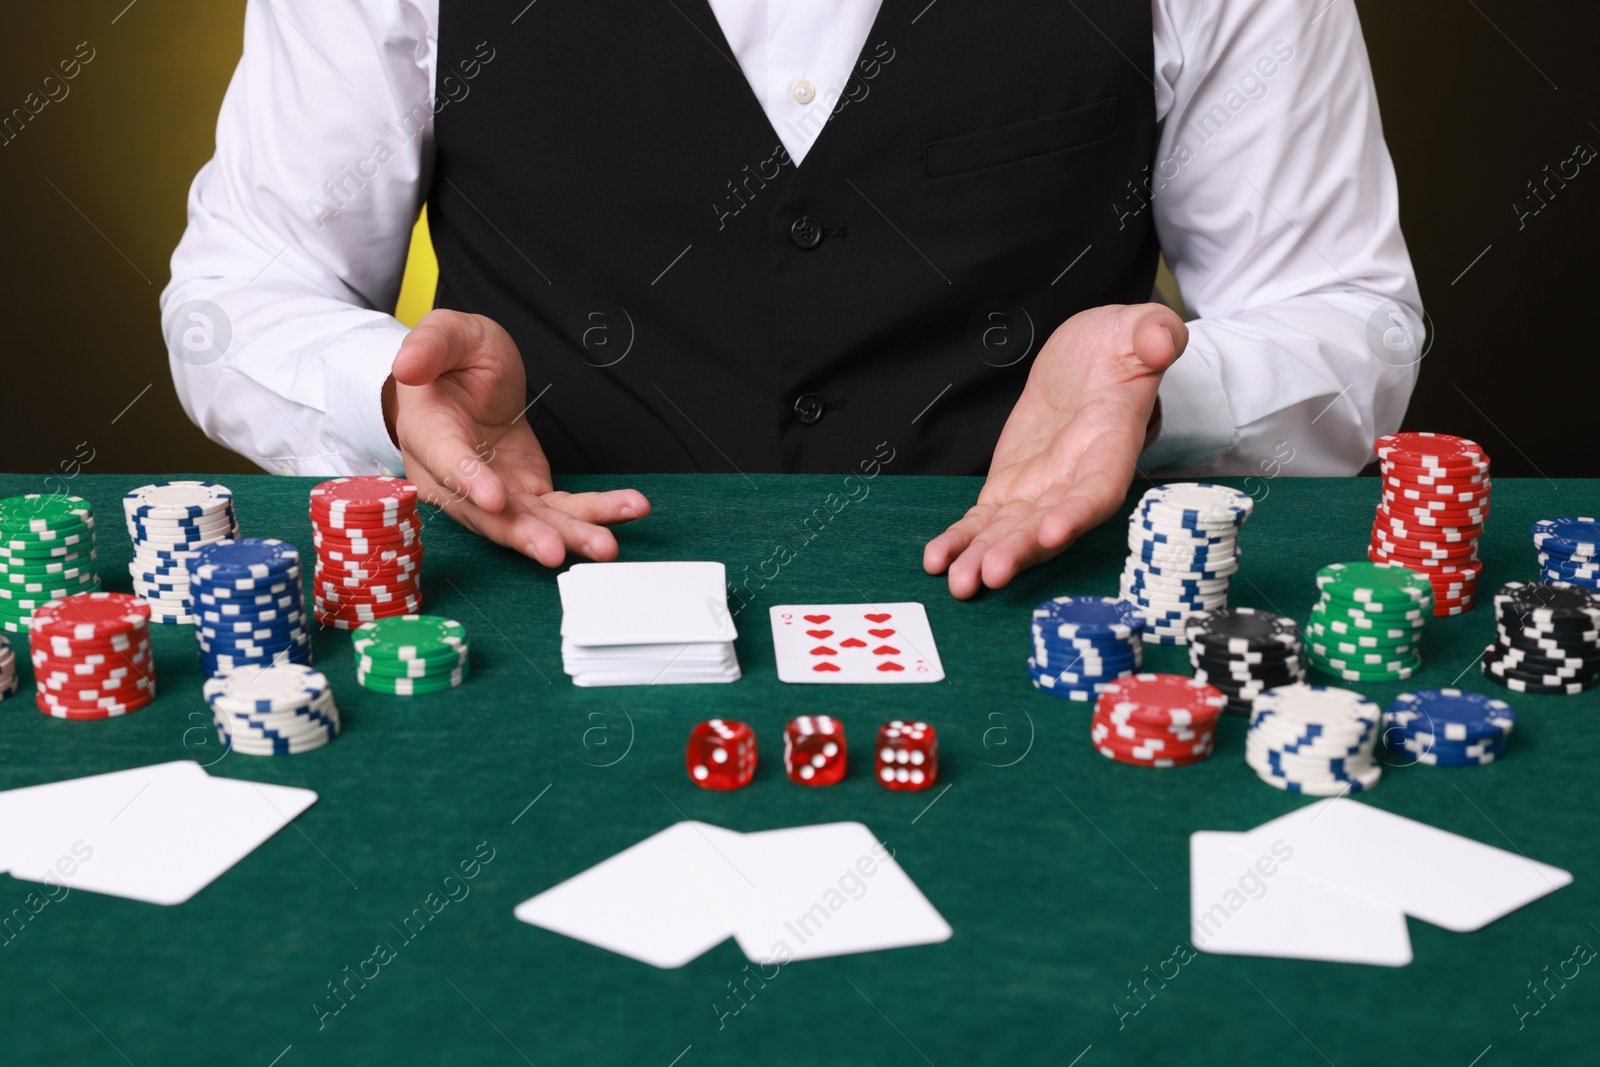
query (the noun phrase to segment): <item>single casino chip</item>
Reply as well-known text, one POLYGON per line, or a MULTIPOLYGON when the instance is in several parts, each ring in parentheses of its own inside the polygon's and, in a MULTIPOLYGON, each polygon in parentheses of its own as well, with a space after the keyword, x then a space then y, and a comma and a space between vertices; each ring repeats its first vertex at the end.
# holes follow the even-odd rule
POLYGON ((1034 608, 1033 619, 1048 633, 1065 638, 1092 635, 1100 635, 1127 639, 1143 628, 1143 620, 1127 603, 1112 598, 1083 596, 1062 596, 1045 602, 1034 608))
POLYGON ((455 652, 466 646, 467 637, 465 628, 458 622, 437 616, 412 615, 391 618, 362 627, 352 643, 356 653, 402 660, 424 658, 455 652))
POLYGON ((1136 675, 1111 683, 1101 693, 1101 706, 1106 710, 1155 722, 1178 723, 1213 721, 1220 714, 1226 698, 1212 686, 1179 675, 1149 673, 1136 675))
POLYGON ((88 502, 81 497, 55 494, 28 494, 0 500, 0 530, 6 537, 14 537, 24 533, 47 534, 51 531, 72 528, 92 522, 94 512, 88 502))
POLYGON ((206 682, 202 689, 209 705, 229 711, 261 712, 284 711, 308 705, 330 690, 329 680, 322 672, 306 666, 287 664, 238 670, 206 682))
POLYGON ((311 509, 333 515, 366 515, 401 512, 416 509, 417 491, 414 484, 402 478, 383 476, 365 476, 335 479, 318 484, 310 492, 311 509))
POLYGON ((1380 460, 1423 467, 1473 467, 1485 464, 1489 460, 1481 446, 1471 440, 1450 435, 1427 432, 1402 432, 1379 437, 1375 443, 1375 451, 1380 460))
POLYGON ((1414 693, 1401 693, 1384 712, 1384 729, 1404 737, 1428 736, 1430 741, 1477 742, 1504 739, 1517 725, 1517 714, 1504 702, 1481 693, 1468 693, 1459 689, 1420 689, 1414 693))
POLYGON ((276 539, 247 538, 236 541, 225 541, 202 546, 187 564, 192 578, 198 578, 210 584, 254 589, 262 582, 280 581, 299 570, 299 553, 292 544, 276 539))
POLYGON ((1600 624, 1600 598, 1593 590, 1572 584, 1552 582, 1510 582, 1502 586, 1494 596, 1494 605, 1501 617, 1515 617, 1523 626, 1546 626, 1559 627, 1563 624, 1572 624, 1572 628, 1591 629, 1600 624))
POLYGON ((1540 520, 1532 525, 1532 537, 1535 545, 1544 551, 1556 553, 1569 558, 1593 559, 1600 558, 1600 520, 1589 517, 1571 517, 1540 520))
POLYGON ((204 481, 170 481, 143 486, 126 494, 123 501, 125 514, 131 519, 199 519, 207 517, 232 516, 232 492, 222 485, 204 481))
POLYGON ((1297 649, 1300 644, 1299 630, 1294 621, 1283 616, 1246 607, 1237 607, 1192 615, 1186 625, 1186 636, 1191 645, 1198 645, 1208 650, 1244 653, 1280 650, 1287 652, 1297 649))
POLYGON ((1318 586, 1326 595, 1364 604, 1378 612, 1407 610, 1430 599, 1432 590, 1425 576, 1403 567, 1367 562, 1331 564, 1318 571, 1316 578, 1318 586))
POLYGON ((358 682, 365 688, 392 695, 407 696, 441 692, 462 685, 470 673, 470 668, 465 664, 443 675, 420 678, 400 678, 369 674, 357 671, 358 682))
POLYGON ((139 598, 120 593, 93 592, 75 595, 43 606, 33 613, 32 631, 44 637, 63 637, 81 640, 105 639, 143 629, 148 625, 149 609, 139 598))
POLYGON ((1254 500, 1248 494, 1217 484, 1195 482, 1191 483, 1174 483, 1157 487, 1146 493, 1139 505, 1149 514, 1185 522, 1194 521, 1212 525, 1237 526, 1245 521, 1253 510, 1254 500))

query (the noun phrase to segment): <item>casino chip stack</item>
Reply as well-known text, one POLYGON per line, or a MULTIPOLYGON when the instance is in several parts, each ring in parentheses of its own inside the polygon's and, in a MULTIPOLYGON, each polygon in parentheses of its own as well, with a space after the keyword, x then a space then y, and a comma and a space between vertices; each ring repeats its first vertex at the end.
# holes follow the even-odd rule
POLYGON ((21 686, 15 668, 15 653, 9 641, 0 635, 0 701, 15 694, 21 686))
POLYGON ((1238 533, 1254 507, 1252 497, 1232 489, 1207 483, 1175 483, 1148 490, 1129 519, 1129 554, 1121 580, 1121 598, 1136 605, 1147 622, 1141 638, 1146 643, 1183 644, 1186 618, 1197 612, 1226 608, 1230 576, 1239 569, 1238 533))
POLYGON ((363 624, 355 631, 353 643, 357 658, 357 678, 362 687, 394 695, 412 695, 443 691, 460 685, 469 674, 469 648, 464 627, 458 622, 435 616, 406 614, 363 624))
POLYGON ((1091 725, 1091 740, 1100 754, 1117 761, 1141 766, 1168 767, 1187 765, 1205 759, 1213 750, 1215 725, 1227 701, 1222 691, 1197 680, 1169 674, 1140 674, 1107 683, 1098 698, 1091 725))
POLYGON ((299 555, 294 546, 275 539, 244 539, 203 545, 186 561, 196 621, 195 628, 202 667, 209 676, 217 676, 233 669, 281 663, 308 664, 311 660, 309 634, 304 618, 299 555))
POLYGON ((150 608, 141 598, 121 593, 95 592, 74 595, 41 607, 33 615, 30 627, 37 707, 46 714, 63 719, 104 719, 135 711, 153 702, 157 690, 149 637, 150 608))
POLYGON ((151 622, 182 624, 194 623, 186 562, 201 545, 239 537, 230 489, 205 481, 176 481, 145 485, 125 495, 123 502, 128 529, 133 545, 133 559, 129 565, 134 592, 152 606, 151 622))
POLYGON ((1538 559, 1542 578, 1547 581, 1564 582, 1592 589, 1600 589, 1600 520, 1588 516, 1539 520, 1532 526, 1532 538, 1539 551, 1538 559))
POLYGON ((1478 543, 1490 506, 1489 458, 1476 443, 1465 439, 1433 433, 1399 433, 1379 438, 1376 447, 1383 486, 1368 552, 1371 561, 1395 563, 1427 575, 1433 587, 1433 615, 1442 616, 1459 614, 1471 608, 1483 563, 1478 559, 1478 543))
POLYGON ((1034 686, 1057 697, 1084 702, 1094 701, 1110 681, 1131 675, 1142 666, 1144 619, 1130 603, 1109 598, 1064 596, 1040 604, 1032 613, 1032 653, 1027 664, 1034 686))
POLYGON ((1600 593, 1567 582, 1513 582, 1503 585, 1494 596, 1498 637, 1485 651, 1480 665, 1484 675, 1515 691, 1531 694, 1576 694, 1591 688, 1600 677, 1600 593))
POLYGON ((1333 796, 1370 790, 1381 778, 1382 768, 1373 758, 1382 717, 1378 707, 1357 693, 1343 689, 1297 684, 1269 690, 1257 698, 1246 740, 1246 762, 1265 781, 1283 790, 1318 796, 1333 796))
POLYGON ((35 610, 51 601, 101 588, 95 565, 94 517, 88 502, 76 496, 31 494, 0 500, 0 628, 15 633, 28 633, 28 622, 35 610))
POLYGON ((1507 703, 1477 693, 1448 688, 1401 694, 1385 712, 1383 741, 1390 750, 1424 764, 1444 766, 1472 766, 1490 763, 1504 752, 1515 723, 1515 714, 1507 703))
POLYGON ((1306 630, 1309 664, 1347 681, 1370 682, 1408 679, 1421 665, 1420 639, 1433 605, 1432 586, 1426 576, 1393 563, 1355 562, 1330 564, 1316 574, 1322 597, 1313 608, 1306 630))
POLYGON ((1283 616, 1243 607, 1191 615, 1185 630, 1195 679, 1215 687, 1227 697, 1226 713, 1248 717, 1255 699, 1267 690, 1304 681, 1303 645, 1296 623, 1283 616))
POLYGON ((337 479, 319 484, 311 490, 310 507, 316 553, 314 604, 317 620, 325 626, 352 631, 367 622, 386 617, 417 614, 421 606, 420 575, 423 551, 415 485, 400 478, 370 476, 337 479))
POLYGON ((307 665, 287 663, 268 666, 240 668, 206 682, 203 689, 222 743, 243 754, 264 756, 302 753, 324 746, 341 732, 340 718, 327 677, 307 665))

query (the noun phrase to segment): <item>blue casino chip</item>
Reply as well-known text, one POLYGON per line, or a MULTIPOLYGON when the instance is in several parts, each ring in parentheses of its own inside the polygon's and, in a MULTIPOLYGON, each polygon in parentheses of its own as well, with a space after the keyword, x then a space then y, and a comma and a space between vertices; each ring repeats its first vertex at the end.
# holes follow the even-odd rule
POLYGON ((1063 596, 1042 603, 1034 609, 1033 620, 1046 635, 1068 638, 1083 635, 1100 635, 1127 639, 1142 631, 1145 622, 1133 606, 1123 601, 1107 597, 1063 596))

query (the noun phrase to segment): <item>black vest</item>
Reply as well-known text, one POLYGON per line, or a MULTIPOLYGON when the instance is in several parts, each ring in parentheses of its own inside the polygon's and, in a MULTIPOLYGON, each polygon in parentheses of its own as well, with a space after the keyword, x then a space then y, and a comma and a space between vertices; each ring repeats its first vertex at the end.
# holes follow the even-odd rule
POLYGON ((618 0, 533 3, 511 24, 517 4, 440 0, 437 148, 428 212, 441 273, 435 306, 485 314, 509 330, 527 365, 529 416, 556 473, 851 471, 889 442, 895 473, 981 474, 1041 344, 1064 319, 1087 307, 1149 299, 1158 251, 1150 211, 1136 209, 1155 141, 1151 5, 1143 0, 884 0, 853 74, 801 166, 793 165, 740 69, 706 0, 618 0))

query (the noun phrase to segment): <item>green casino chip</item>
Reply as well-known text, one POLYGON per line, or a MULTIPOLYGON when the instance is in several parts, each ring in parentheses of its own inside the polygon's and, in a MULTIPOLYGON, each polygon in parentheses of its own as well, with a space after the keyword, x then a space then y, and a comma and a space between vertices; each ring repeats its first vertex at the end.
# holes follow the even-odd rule
POLYGON ((376 659, 425 660, 444 658, 466 646, 466 630, 459 622, 432 615, 403 615, 364 623, 354 632, 353 647, 358 655, 366 655, 376 659))
POLYGON ((93 512, 91 505, 81 497, 51 494, 30 494, 0 499, 0 529, 8 538, 15 536, 17 532, 40 532, 71 528, 92 521, 93 512))
POLYGON ((421 678, 393 678, 357 672, 358 683, 365 688, 392 695, 417 695, 441 692, 461 685, 470 674, 470 668, 466 664, 446 675, 421 678))

